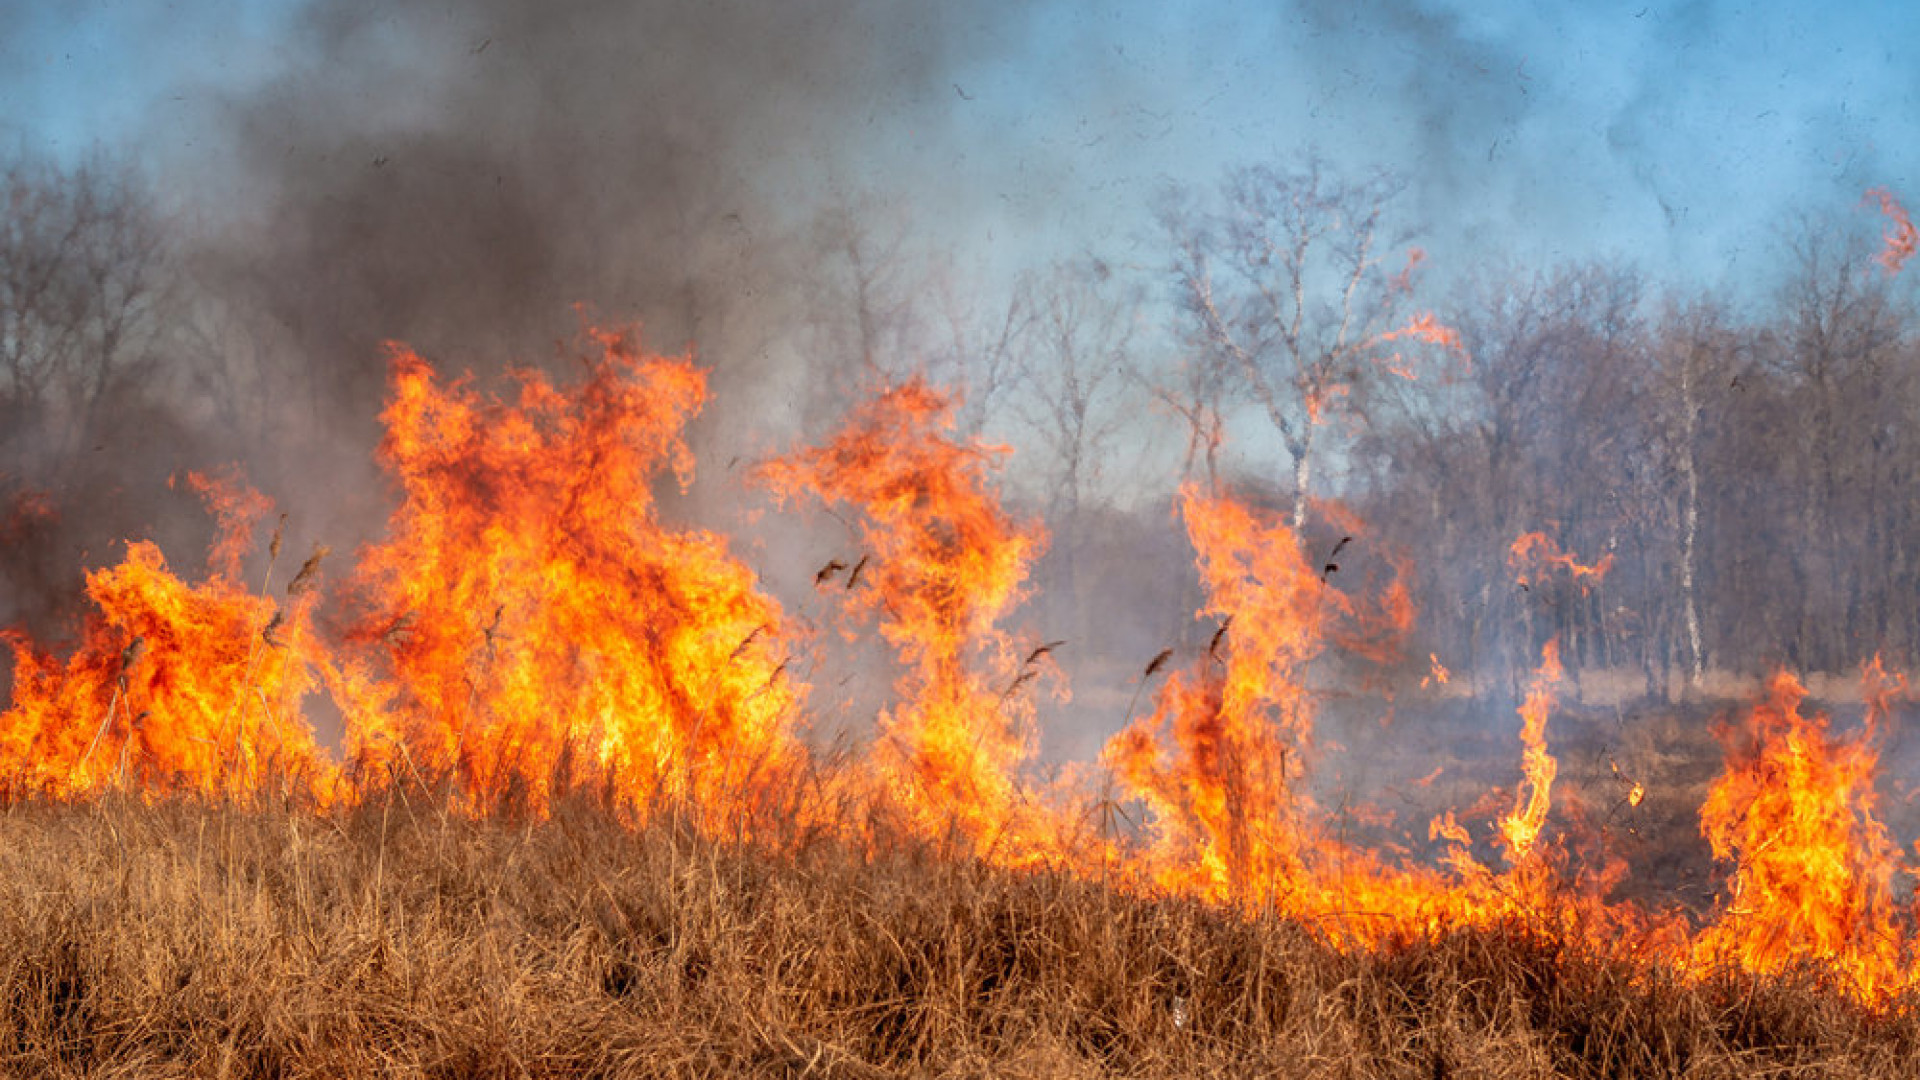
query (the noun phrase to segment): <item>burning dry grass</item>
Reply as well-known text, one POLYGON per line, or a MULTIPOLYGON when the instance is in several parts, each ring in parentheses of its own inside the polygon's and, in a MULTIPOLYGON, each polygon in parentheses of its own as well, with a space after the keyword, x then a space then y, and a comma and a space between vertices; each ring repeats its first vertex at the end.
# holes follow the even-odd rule
MULTIPOLYGON (((1816 1066, 1886 1076, 1910 1039, 1920 942, 1876 786, 1883 718, 1902 684, 1879 672, 1859 731, 1833 729, 1784 673, 1745 720, 1724 724, 1722 778, 1688 784, 1715 854, 1733 864, 1730 892, 1691 910, 1660 894, 1614 895, 1629 866, 1605 841, 1671 802, 1667 780, 1580 763, 1548 723, 1561 682, 1550 642, 1523 709, 1520 789, 1456 802, 1419 839, 1355 845, 1346 824, 1388 828, 1377 812, 1335 813, 1312 794, 1317 658, 1391 659, 1414 614, 1394 585, 1374 603, 1335 587, 1279 516, 1214 491, 1181 499, 1215 632, 1101 756, 1109 771, 1045 779, 1032 767, 1033 683, 1056 643, 1019 645, 1001 626, 1043 537, 1001 509, 987 449, 952 432, 950 402, 917 382, 882 394, 826 444, 778 458, 760 476, 785 500, 850 506, 859 547, 820 572, 857 626, 873 625, 899 656, 897 688, 865 750, 834 755, 800 737, 815 709, 788 670, 807 648, 723 536, 669 525, 654 514, 653 486, 692 467, 681 432, 706 392, 690 361, 644 355, 623 335, 592 334, 577 384, 522 373, 511 396, 486 395, 397 350, 383 456, 405 492, 386 540, 365 549, 325 619, 313 560, 276 590, 277 531, 258 593, 241 581, 241 554, 269 507, 236 484, 203 484, 224 527, 204 582, 188 585, 147 544, 90 577, 82 643, 63 661, 16 635, 14 704, 0 718, 0 904, 12 1064, 25 1073, 240 1075, 1245 1075, 1714 1075, 1816 1066), (301 704, 321 686, 344 714, 344 758, 322 752, 301 704), (1585 787, 1637 812, 1598 818, 1570 795, 1585 787)), ((1566 595, 1599 577, 1540 537, 1522 546, 1536 592, 1566 595)))
POLYGON ((476 820, 426 809, 433 800, 399 794, 351 811, 242 810, 185 801, 13 804, 0 825, 0 1069, 32 1076, 1247 1076, 1908 1076, 1920 1031, 1910 1011, 1865 1013, 1806 973, 1690 979, 1500 926, 1355 952, 1338 951, 1300 925, 1181 900, 1130 898, 1096 881, 991 868, 903 838, 868 856, 826 837, 783 837, 779 855, 704 838, 672 813, 632 830, 591 804, 561 799, 547 821, 476 820))

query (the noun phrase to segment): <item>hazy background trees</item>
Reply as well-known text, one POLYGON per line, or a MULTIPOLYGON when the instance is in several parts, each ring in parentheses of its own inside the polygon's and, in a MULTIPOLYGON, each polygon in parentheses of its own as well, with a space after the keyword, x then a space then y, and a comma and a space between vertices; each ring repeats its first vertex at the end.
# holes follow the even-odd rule
MULTIPOLYGON (((1194 634, 1192 570, 1172 505, 1183 482, 1233 490, 1305 525, 1304 544, 1329 545, 1359 520, 1365 533, 1340 560, 1354 576, 1406 560, 1422 615, 1410 653, 1434 653, 1485 691, 1507 692, 1553 637, 1576 669, 1632 672, 1647 694, 1674 695, 1718 672, 1755 673, 1774 663, 1840 672, 1879 651, 1903 667, 1920 661, 1920 361, 1910 283, 1875 263, 1871 220, 1802 221, 1775 244, 1774 285, 1758 302, 1659 282, 1630 265, 1424 266, 1394 177, 1346 175, 1312 159, 1234 168, 1217 185, 1164 191, 1154 233, 1119 258, 1095 252, 1024 268, 966 266, 920 242, 912 221, 854 199, 765 244, 793 273, 753 268, 754 303, 703 301, 699 282, 668 298, 707 364, 780 374, 779 387, 732 406, 723 380, 708 424, 755 431, 730 457, 764 451, 766 440, 820 437, 862 392, 918 372, 957 389, 960 433, 1013 447, 1007 495, 1053 534, 1030 617, 1077 653, 1134 673, 1160 646, 1194 634), (1613 560, 1604 580, 1578 589, 1519 588, 1506 556, 1515 538, 1539 530, 1585 562, 1613 560), (1398 333, 1427 311, 1460 333, 1460 352, 1398 333), (764 409, 770 394, 785 397, 777 424, 733 409, 764 409)), ((380 367, 378 312, 427 287, 409 278, 368 304, 328 313, 339 292, 272 276, 289 265, 168 215, 137 172, 103 157, 72 168, 17 154, 0 169, 0 620, 52 640, 76 608, 81 569, 116 558, 115 542, 150 534, 190 552, 206 526, 168 477, 237 460, 282 500, 319 470, 287 463, 365 451, 335 421, 380 367), (338 367, 342 332, 369 354, 338 367)), ((451 302, 459 318, 516 322, 502 343, 551 338, 553 312, 482 311, 451 302)), ((335 481, 370 505, 382 495, 369 465, 335 481)), ((304 239, 351 263, 352 235, 304 239)))
POLYGON ((55 631, 58 614, 74 608, 81 588, 80 566, 108 556, 111 539, 137 531, 157 535, 172 461, 191 460, 199 444, 167 402, 179 390, 181 321, 174 235, 139 174, 127 165, 99 154, 73 167, 19 153, 0 167, 0 425, 0 625, 23 624, 40 634, 55 631))
POLYGON ((1398 326, 1420 255, 1394 231, 1390 205, 1405 185, 1388 174, 1349 178, 1335 174, 1316 157, 1295 168, 1256 165, 1232 169, 1216 194, 1175 189, 1164 194, 1159 219, 1172 255, 1176 316, 1181 322, 1190 363, 1214 369, 1211 380, 1259 407, 1283 449, 1291 475, 1291 523, 1297 531, 1304 524, 1322 458, 1338 452, 1324 433, 1340 418, 1365 417, 1353 404, 1390 364, 1386 341, 1398 326))

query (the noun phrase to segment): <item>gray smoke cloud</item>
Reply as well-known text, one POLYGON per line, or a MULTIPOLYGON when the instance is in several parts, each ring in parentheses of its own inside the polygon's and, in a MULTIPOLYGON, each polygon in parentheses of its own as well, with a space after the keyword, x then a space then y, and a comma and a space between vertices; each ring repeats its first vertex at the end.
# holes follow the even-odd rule
POLYGON ((265 447, 241 438, 233 451, 258 482, 338 547, 377 537, 389 501, 372 460, 390 341, 419 350, 449 376, 529 364, 570 371, 570 343, 584 324, 639 328, 646 348, 672 354, 691 348, 712 372, 713 401, 694 434, 703 483, 738 479, 731 467, 781 448, 799 433, 796 385, 847 357, 802 357, 793 342, 813 323, 842 319, 817 219, 902 184, 895 171, 928 173, 915 148, 948 146, 955 70, 993 48, 994 7, 941 8, 863 0, 687 3, 580 0, 535 4, 506 0, 454 5, 407 0, 397 3, 315 3, 302 8, 276 39, 277 72, 245 87, 188 90, 198 112, 163 149, 171 184, 188 192, 207 228, 199 261, 240 306, 267 321, 273 402, 265 447))
POLYGON ((556 4, 328 4, 310 9, 287 44, 288 71, 262 90, 223 101, 218 124, 231 137, 232 186, 251 212, 251 228, 228 234, 275 314, 297 337, 321 387, 357 406, 380 380, 383 341, 399 339, 457 365, 488 369, 509 358, 537 359, 577 325, 576 303, 609 320, 640 319, 654 348, 676 351, 693 341, 724 372, 751 365, 727 345, 764 336, 742 326, 784 317, 781 275, 795 273, 786 247, 809 211, 834 197, 821 154, 882 111, 892 126, 924 98, 966 36, 904 6, 877 2, 645 4, 573 0, 556 4))
MULTIPOLYGON (((0 8, 0 105, 89 117, 80 85, 21 93, 22 71, 58 72, 68 54, 124 70, 98 82, 150 103, 130 147, 201 223, 196 280, 245 317, 254 372, 223 373, 259 404, 229 436, 212 406, 183 405, 199 440, 217 442, 290 509, 346 522, 314 526, 338 548, 377 533, 387 491, 368 453, 377 436, 387 340, 415 346, 446 371, 569 361, 555 348, 586 320, 639 325, 654 350, 693 348, 714 371, 715 397, 698 444, 703 477, 788 445, 819 385, 847 400, 858 388, 821 379, 852 364, 843 237, 816 226, 846 209, 883 250, 890 229, 980 267, 979 280, 998 287, 1054 254, 1092 250, 1151 294, 1168 254, 1152 223, 1153 193, 1166 184, 1211 187, 1231 164, 1290 161, 1312 147, 1348 171, 1388 166, 1409 178, 1405 215, 1422 234, 1434 278, 1484 265, 1541 265, 1618 252, 1661 274, 1709 286, 1773 261, 1742 256, 1787 209, 1850 206, 1872 184, 1902 185, 1920 140, 1909 104, 1920 78, 1889 51, 1916 15, 1840 8, 1813 17, 1715 2, 1498 5, 1469 0, 1303 1, 1280 5, 909 4, 856 0, 330 2, 277 6, 205 0, 134 16, 106 3, 80 4, 73 22, 0 8)), ((1176 346, 1161 340, 1155 361, 1177 363, 1176 346)))

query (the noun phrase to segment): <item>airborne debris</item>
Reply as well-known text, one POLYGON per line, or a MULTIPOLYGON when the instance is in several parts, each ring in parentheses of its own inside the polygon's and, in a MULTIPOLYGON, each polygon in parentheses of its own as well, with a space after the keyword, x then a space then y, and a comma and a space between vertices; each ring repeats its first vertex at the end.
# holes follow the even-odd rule
POLYGON ((1337 559, 1343 550, 1355 539, 1350 535, 1341 537, 1328 555, 1324 563, 1321 575, 1323 582, 1340 569, 1337 559))
POLYGON ((1063 639, 1044 643, 1031 651, 1024 660, 1024 665, 1031 666, 1039 659, 1050 654, 1055 650, 1065 645, 1067 641, 1063 639))
POLYGON ((1163 669, 1174 653, 1173 648, 1164 648, 1155 655, 1146 666, 1140 678, 1144 681, 1163 669))
POLYGON ((1220 647, 1225 640, 1233 621, 1234 616, 1230 614, 1224 618, 1211 637, 1207 649, 1208 656, 1217 659, 1220 647))

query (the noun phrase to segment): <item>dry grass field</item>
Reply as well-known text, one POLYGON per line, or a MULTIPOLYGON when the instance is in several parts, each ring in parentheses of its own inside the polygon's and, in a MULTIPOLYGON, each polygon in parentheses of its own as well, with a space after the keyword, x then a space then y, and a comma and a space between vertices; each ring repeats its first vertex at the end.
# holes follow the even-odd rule
POLYGON ((685 359, 646 358, 609 336, 578 393, 527 383, 517 405, 437 381, 420 356, 396 356, 384 454, 412 494, 335 594, 315 585, 324 547, 292 571, 276 528, 257 578, 242 566, 270 504, 235 481, 196 482, 223 523, 205 581, 189 585, 148 542, 88 578, 89 614, 71 651, 14 642, 14 683, 0 753, 0 1073, 31 1077, 1663 1077, 1912 1077, 1920 1051, 1920 955, 1900 838, 1914 835, 1909 789, 1877 787, 1897 679, 1879 673, 1840 733, 1797 711, 1805 690, 1782 672, 1757 703, 1643 709, 1620 678, 1561 681, 1556 643, 1501 705, 1453 691, 1391 702, 1320 657, 1336 648, 1375 668, 1396 652, 1412 608, 1340 594, 1279 515, 1220 495, 1182 498, 1213 635, 1120 674, 1101 738, 1048 775, 1026 739, 1061 641, 1003 631, 1040 541, 1001 509, 980 450, 947 434, 948 400, 918 382, 887 391, 828 443, 763 467, 782 497, 852 510, 856 541, 813 574, 815 592, 898 654, 892 690, 867 742, 808 739, 821 717, 876 715, 822 701, 864 671, 823 664, 718 535, 673 528, 652 515, 654 479, 688 452, 677 433, 703 400, 704 376, 685 359), (301 704, 324 689, 341 721, 337 750, 315 735, 301 704))
POLYGON ((0 1071, 22 1077, 200 1077, 1085 1077, 1909 1077, 1920 1054, 1920 1023, 1910 1011, 1867 1014, 1810 978, 1762 980, 1729 975, 1695 983, 1509 926, 1345 954, 1296 923, 1239 916, 1197 903, 1137 898, 1094 881, 992 869, 905 841, 869 857, 827 838, 780 837, 780 853, 705 839, 665 818, 632 830, 590 804, 562 802, 547 821, 468 820, 402 794, 346 813, 179 802, 15 803, 0 814, 0 1071))

